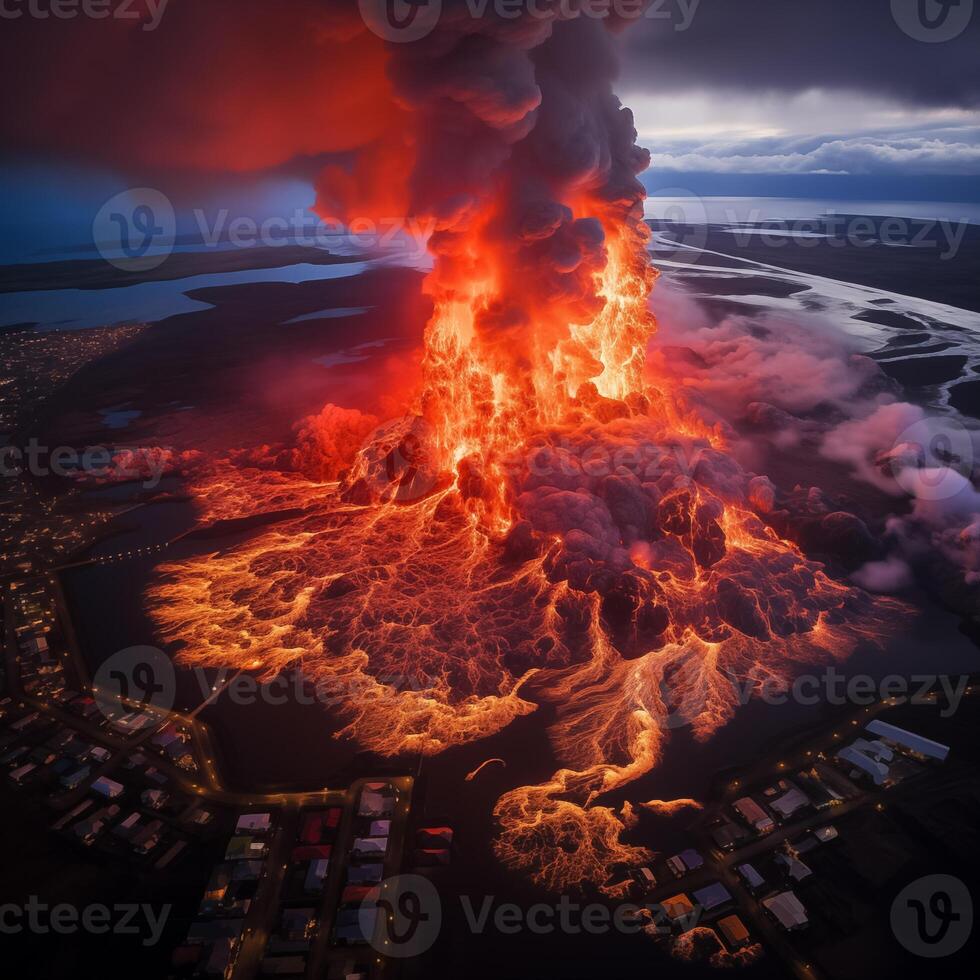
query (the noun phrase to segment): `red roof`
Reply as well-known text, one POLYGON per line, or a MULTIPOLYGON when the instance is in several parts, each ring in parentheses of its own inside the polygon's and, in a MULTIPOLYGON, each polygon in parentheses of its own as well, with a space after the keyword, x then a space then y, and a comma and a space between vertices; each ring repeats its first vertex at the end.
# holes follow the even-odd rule
POLYGON ((305 844, 319 844, 321 837, 322 818, 320 814, 309 814, 304 818, 300 838, 305 844))
POLYGON ((332 849, 331 845, 308 845, 295 848, 292 853, 293 861, 297 861, 324 859, 328 859, 331 855, 332 849))
POLYGON ((342 894, 341 903, 346 904, 359 903, 364 901, 376 886, 366 885, 347 885, 342 894))

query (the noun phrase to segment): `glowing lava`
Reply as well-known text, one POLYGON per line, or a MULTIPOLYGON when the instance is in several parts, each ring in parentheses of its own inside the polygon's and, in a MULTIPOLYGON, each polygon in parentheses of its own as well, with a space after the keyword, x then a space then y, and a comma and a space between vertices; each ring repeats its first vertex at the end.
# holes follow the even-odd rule
POLYGON ((799 665, 844 659, 860 639, 881 637, 896 607, 838 583, 770 529, 752 504, 749 475, 726 453, 722 434, 698 418, 675 392, 645 377, 646 346, 656 327, 647 305, 655 276, 648 259, 639 174, 649 156, 636 147, 631 117, 613 96, 602 26, 574 22, 510 39, 505 32, 466 38, 469 58, 486 73, 475 82, 432 41, 441 83, 420 82, 418 54, 392 55, 404 98, 417 114, 416 209, 439 227, 429 244, 436 264, 425 286, 435 306, 424 340, 423 384, 406 418, 388 421, 349 458, 343 453, 364 418, 332 409, 303 426, 335 428, 314 441, 330 459, 286 473, 230 459, 215 464, 196 487, 207 516, 227 518, 270 509, 302 509, 228 550, 163 567, 149 594, 150 613, 184 665, 243 667, 269 678, 293 668, 334 692, 346 735, 379 754, 433 753, 489 736, 546 703, 556 714, 548 734, 561 768, 538 785, 514 788, 497 802, 499 859, 552 889, 608 884, 615 865, 637 864, 649 853, 621 841, 627 815, 601 802, 657 765, 671 726, 690 725, 697 739, 707 739, 739 705, 734 686, 790 679, 799 665), (440 138, 462 141, 469 132, 481 162, 434 183, 418 176, 440 138))

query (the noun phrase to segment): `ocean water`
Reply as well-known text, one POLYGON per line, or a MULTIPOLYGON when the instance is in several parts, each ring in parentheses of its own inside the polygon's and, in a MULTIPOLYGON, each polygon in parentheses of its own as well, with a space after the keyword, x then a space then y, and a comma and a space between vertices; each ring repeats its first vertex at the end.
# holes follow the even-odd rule
POLYGON ((880 200, 861 201, 825 199, 737 197, 700 197, 694 195, 685 197, 665 196, 652 196, 645 201, 646 218, 667 218, 693 224, 728 224, 767 221, 791 221, 838 214, 876 215, 980 224, 980 204, 959 202, 931 202, 880 200))
POLYGON ((78 329, 128 322, 155 322, 175 315, 208 309, 210 305, 190 298, 185 294, 194 290, 257 283, 295 283, 358 276, 372 266, 375 262, 352 262, 330 265, 304 263, 278 268, 268 268, 195 276, 175 280, 143 283, 123 287, 92 290, 58 289, 10 293, 0 297, 0 326, 36 321, 43 329, 78 329))

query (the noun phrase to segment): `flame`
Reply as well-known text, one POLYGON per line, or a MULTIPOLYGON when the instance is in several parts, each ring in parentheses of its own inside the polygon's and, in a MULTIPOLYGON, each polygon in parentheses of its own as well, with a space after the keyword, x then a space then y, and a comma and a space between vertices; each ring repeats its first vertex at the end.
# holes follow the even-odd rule
MULTIPOLYGON (((654 283, 640 201, 613 201, 579 192, 568 205, 572 217, 598 220, 603 242, 573 259, 586 266, 585 289, 537 287, 530 311, 512 312, 507 299, 522 289, 514 239, 498 234, 493 198, 452 232, 438 232, 429 245, 437 260, 425 287, 435 306, 424 336, 423 381, 408 421, 383 427, 334 484, 227 461, 216 461, 195 489, 208 517, 231 517, 266 509, 301 510, 225 551, 164 566, 149 592, 149 609, 164 640, 180 645, 179 661, 186 665, 243 667, 269 678, 296 668, 329 693, 330 706, 345 720, 343 734, 381 755, 431 754, 492 735, 546 703, 556 711, 548 734, 562 768, 536 785, 515 788, 498 800, 496 853, 506 865, 557 891, 594 884, 616 894, 611 869, 648 860, 651 852, 621 840, 633 808, 617 811, 599 802, 656 766, 672 727, 687 725, 704 740, 730 719, 740 703, 731 682, 788 681, 799 665, 843 660, 860 640, 881 638, 901 607, 841 585, 762 522, 737 486, 744 475, 726 455, 722 431, 706 423, 662 379, 650 387, 645 377, 647 344, 657 326, 647 304, 654 283), (688 457, 689 470, 653 482, 619 464, 595 479, 585 462, 575 472, 573 489, 548 485, 532 473, 535 451, 561 456, 563 442, 602 448, 653 446, 688 457), (596 502, 606 480, 621 480, 652 516, 653 531, 622 530, 596 502), (527 524, 526 551, 513 555, 513 536, 527 524), (579 509, 583 526, 566 515, 579 509)), ((662 813, 694 803, 646 804, 662 813)), ((520 249, 536 249, 536 238, 524 236, 520 249)))

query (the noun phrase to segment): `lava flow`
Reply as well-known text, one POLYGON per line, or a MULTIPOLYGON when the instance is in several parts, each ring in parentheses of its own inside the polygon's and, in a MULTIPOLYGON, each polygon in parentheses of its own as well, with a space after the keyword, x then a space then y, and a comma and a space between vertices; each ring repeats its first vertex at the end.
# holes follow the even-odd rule
MULTIPOLYGON (((859 640, 880 638, 895 606, 835 581, 765 523, 775 490, 769 480, 744 471, 726 451, 723 432, 701 420, 668 385, 646 374, 646 349, 656 324, 647 306, 655 275, 649 264, 640 174, 649 156, 636 146, 632 117, 611 92, 616 63, 608 29, 597 21, 457 21, 450 16, 429 39, 388 51, 388 71, 408 134, 404 210, 433 220, 433 269, 425 285, 435 308, 425 333, 422 384, 404 417, 384 422, 333 407, 301 424, 296 447, 278 456, 280 472, 242 456, 215 463, 196 488, 207 515, 220 518, 289 507, 300 511, 219 554, 164 566, 149 595, 152 616, 185 665, 241 667, 269 678, 292 668, 335 692, 345 735, 380 755, 433 754, 498 732, 546 704, 555 718, 548 733, 561 768, 537 785, 514 788, 496 803, 498 858, 550 889, 608 885, 614 866, 641 862, 648 853, 621 840, 629 815, 601 802, 657 765, 671 728, 684 724, 704 740, 734 715, 737 687, 791 678, 800 665, 845 659, 859 640)), ((323 176, 319 195, 351 212, 367 204, 376 167, 323 176)))

